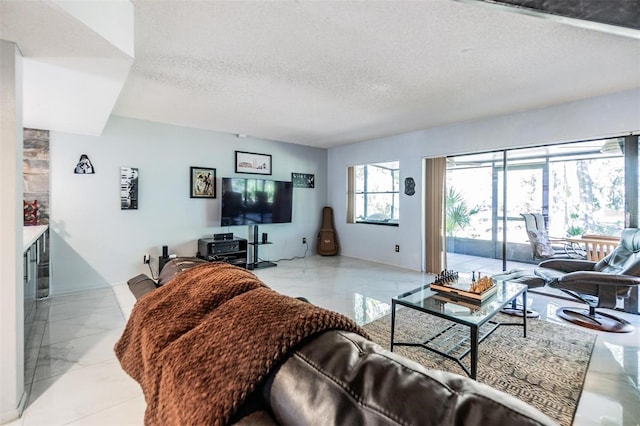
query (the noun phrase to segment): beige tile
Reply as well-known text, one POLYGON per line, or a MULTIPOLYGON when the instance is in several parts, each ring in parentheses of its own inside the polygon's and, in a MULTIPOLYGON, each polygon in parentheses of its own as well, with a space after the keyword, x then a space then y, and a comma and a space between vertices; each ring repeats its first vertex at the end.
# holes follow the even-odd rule
POLYGON ((141 397, 142 393, 137 383, 127 376, 116 361, 110 361, 75 370, 71 370, 59 376, 35 382, 32 387, 30 401, 23 417, 24 426, 39 425, 62 425, 96 413, 122 403, 141 397))
POLYGON ((122 330, 111 330, 43 346, 40 349, 34 378, 36 381, 60 375, 72 370, 74 370, 108 361, 117 361, 113 348, 116 342, 121 335, 122 330))
POLYGON ((144 424, 144 415, 146 404, 143 397, 139 397, 125 402, 71 422, 66 425, 79 426, 112 426, 116 425, 121 426, 139 426, 144 424))
MULTIPOLYGON (((139 386, 122 371, 113 354, 112 348, 135 301, 125 283, 112 288, 95 290, 52 298, 41 305, 50 308, 38 314, 44 328, 43 351, 38 359, 36 374, 41 379, 34 383, 31 399, 22 418, 12 425, 142 425, 145 405, 139 386)), ((283 294, 306 297, 313 303, 342 313, 362 324, 388 313, 391 297, 427 283, 433 277, 427 274, 339 256, 332 257, 310 256, 303 259, 279 262, 278 267, 254 271, 266 284, 283 294)), ((640 401, 638 387, 640 364, 640 339, 637 331, 631 334, 623 334, 599 332, 575 420, 574 425, 638 425, 640 401)), ((563 306, 581 306, 577 303, 530 293, 531 307, 540 312, 544 320, 570 327, 576 327, 555 316, 556 308, 563 306)), ((500 268, 499 262, 494 261, 476 265, 473 258, 468 258, 467 265, 484 268, 500 268)), ((640 315, 620 314, 631 321, 640 329, 640 315)))
POLYGON ((71 340, 89 335, 102 333, 111 330, 121 330, 125 324, 124 316, 118 306, 110 308, 77 315, 69 318, 48 322, 44 331, 42 341, 42 345, 48 345, 71 340))

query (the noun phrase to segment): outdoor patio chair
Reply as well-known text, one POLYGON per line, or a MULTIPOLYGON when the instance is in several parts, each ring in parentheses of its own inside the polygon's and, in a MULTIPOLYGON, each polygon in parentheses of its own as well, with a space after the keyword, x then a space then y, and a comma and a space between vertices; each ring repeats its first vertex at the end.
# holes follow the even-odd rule
POLYGON ((627 298, 631 296, 632 289, 640 288, 640 230, 636 228, 628 228, 623 231, 619 244, 614 251, 598 262, 586 260, 568 259, 562 259, 542 261, 534 273, 544 279, 548 286, 559 289, 576 299, 588 305, 588 310, 567 307, 559 308, 556 312, 557 316, 578 325, 598 330, 616 332, 631 332, 634 328, 629 322, 610 314, 602 312, 596 312, 596 308, 615 308, 619 298, 627 298))
POLYGON ((532 254, 533 260, 560 259, 584 259, 585 255, 578 245, 571 242, 563 238, 555 238, 548 235, 543 215, 539 213, 520 213, 525 222, 525 228, 532 250, 532 254))

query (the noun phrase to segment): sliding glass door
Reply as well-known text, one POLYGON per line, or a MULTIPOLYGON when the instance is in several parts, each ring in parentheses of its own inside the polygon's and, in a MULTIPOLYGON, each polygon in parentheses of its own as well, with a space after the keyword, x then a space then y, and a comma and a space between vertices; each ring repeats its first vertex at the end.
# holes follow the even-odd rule
MULTIPOLYGON (((538 157, 534 151, 522 150, 505 152, 506 167, 497 168, 498 182, 498 223, 502 231, 499 235, 501 244, 501 250, 499 258, 503 260, 503 270, 509 270, 521 267, 520 263, 534 261, 534 252, 529 242, 523 214, 536 213, 545 213, 544 202, 548 186, 546 182, 548 167, 547 159, 538 157)), ((547 225, 540 223, 539 227, 545 229, 547 225)))
POLYGON ((447 163, 445 199, 445 229, 447 249, 447 267, 458 264, 465 263, 465 267, 456 269, 465 271, 480 270, 485 267, 487 261, 495 263, 496 239, 494 194, 495 182, 495 153, 485 153, 448 158, 447 163), (457 259, 450 258, 455 254, 457 259))
MULTIPOLYGON (((483 267, 488 273, 537 264, 542 258, 536 255, 530 243, 523 214, 538 214, 538 228, 545 230, 550 237, 561 239, 585 235, 619 236, 626 223, 630 223, 630 211, 637 222, 637 205, 634 213, 625 202, 625 193, 629 195, 629 185, 633 186, 632 194, 638 194, 638 177, 624 179, 629 173, 629 158, 625 161, 625 138, 606 139, 450 157, 447 162, 446 214, 447 264, 450 268, 461 270, 476 270, 483 267)), ((637 170, 637 137, 633 137, 636 160, 633 171, 637 170)))

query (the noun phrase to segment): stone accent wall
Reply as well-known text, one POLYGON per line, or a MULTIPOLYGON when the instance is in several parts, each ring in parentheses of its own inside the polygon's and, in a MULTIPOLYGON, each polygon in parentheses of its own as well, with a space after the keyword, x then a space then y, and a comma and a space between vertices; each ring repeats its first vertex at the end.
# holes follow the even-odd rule
POLYGON ((49 225, 49 216, 50 208, 49 197, 50 193, 49 182, 49 130, 44 130, 30 129, 24 128, 23 169, 23 181, 24 199, 28 201, 38 200, 38 225, 49 225))

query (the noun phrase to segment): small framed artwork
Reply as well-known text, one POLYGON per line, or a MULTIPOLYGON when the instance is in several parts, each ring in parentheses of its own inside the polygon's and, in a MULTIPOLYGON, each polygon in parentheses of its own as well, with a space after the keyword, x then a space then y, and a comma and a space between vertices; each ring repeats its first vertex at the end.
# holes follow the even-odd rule
POLYGON ((238 151, 235 151, 235 173, 242 173, 255 174, 272 175, 272 156, 268 154, 262 154, 238 151))
POLYGON ((216 168, 194 167, 190 167, 190 198, 216 198, 216 168))
POLYGON ((120 172, 121 177, 120 182, 121 204, 121 210, 138 210, 138 168, 128 167, 121 167, 120 172))
POLYGON ((297 188, 314 188, 314 183, 315 177, 313 174, 297 173, 292 173, 292 178, 293 186, 297 188))
POLYGON ((407 177, 405 180, 405 194, 409 196, 413 196, 415 193, 415 180, 411 177, 407 177))
POLYGON ((89 158, 86 154, 82 154, 74 170, 74 174, 95 174, 95 170, 89 158))

